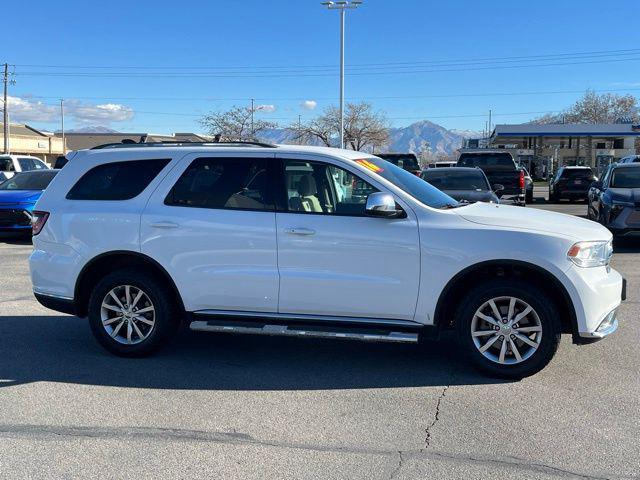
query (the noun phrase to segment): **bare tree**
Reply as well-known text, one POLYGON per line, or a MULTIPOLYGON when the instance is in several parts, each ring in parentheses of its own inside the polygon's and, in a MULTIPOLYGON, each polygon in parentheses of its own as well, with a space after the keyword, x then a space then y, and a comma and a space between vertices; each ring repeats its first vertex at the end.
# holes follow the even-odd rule
POLYGON ((598 94, 591 90, 587 90, 584 96, 565 111, 559 114, 547 114, 533 121, 536 123, 542 124, 555 123, 583 123, 587 124, 602 123, 614 123, 623 119, 627 119, 630 121, 638 121, 640 118, 637 98, 631 95, 620 95, 608 93, 598 94))
MULTIPOLYGON (((388 143, 389 135, 389 128, 387 120, 383 113, 374 111, 372 105, 367 103, 348 103, 345 110, 344 135, 346 146, 354 150, 371 150, 382 147, 388 143)), ((330 105, 321 115, 304 124, 295 123, 289 127, 293 134, 294 140, 309 143, 315 140, 326 146, 334 146, 339 135, 340 125, 339 108, 330 105)))
POLYGON ((212 112, 203 116, 200 120, 200 124, 206 129, 208 133, 219 138, 223 141, 240 141, 255 140, 258 134, 264 130, 277 127, 276 123, 260 119, 254 119, 251 123, 252 111, 251 107, 239 107, 235 106, 228 111, 218 112, 212 112))

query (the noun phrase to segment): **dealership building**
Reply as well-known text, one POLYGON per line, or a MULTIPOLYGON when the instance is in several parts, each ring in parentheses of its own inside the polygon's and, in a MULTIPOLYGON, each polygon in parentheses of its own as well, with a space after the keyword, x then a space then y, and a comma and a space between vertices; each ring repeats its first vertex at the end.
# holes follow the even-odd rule
MULTIPOLYGON (((40 158, 52 166, 55 162, 56 157, 63 155, 69 149, 65 149, 62 138, 56 136, 52 133, 36 129, 28 125, 9 123, 9 153, 13 154, 34 156, 40 158)), ((0 122, 0 148, 4 147, 4 125, 0 122)))
MULTIPOLYGON (((535 177, 542 177, 549 171, 554 171, 559 167, 565 165, 585 165, 593 167, 597 172, 601 172, 608 165, 628 155, 635 154, 640 142, 640 126, 627 123, 614 124, 512 124, 496 125, 489 139, 485 143, 488 148, 509 150, 518 164, 524 165, 535 177)), ((477 150, 482 144, 477 140, 467 140, 463 151, 477 150)))

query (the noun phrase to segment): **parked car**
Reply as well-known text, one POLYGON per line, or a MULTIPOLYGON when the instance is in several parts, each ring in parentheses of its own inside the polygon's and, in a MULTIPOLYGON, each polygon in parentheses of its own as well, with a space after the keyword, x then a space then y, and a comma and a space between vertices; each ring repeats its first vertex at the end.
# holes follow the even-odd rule
POLYGON ((14 176, 0 184, 0 231, 6 231, 31 233, 32 225, 32 212, 36 202, 40 197, 42 193, 57 173, 57 170, 44 169, 26 172, 16 173, 14 176))
POLYGON ((433 168, 444 168, 455 167, 457 163, 457 161, 437 161, 439 162, 435 162, 429 163, 427 167, 428 169, 433 168))
POLYGON ((478 167, 483 170, 492 186, 498 184, 504 187, 499 194, 499 197, 509 198, 520 204, 525 205, 525 175, 523 170, 517 167, 511 154, 506 151, 497 151, 489 150, 480 152, 463 152, 460 156, 457 163, 457 167, 478 167))
POLYGON ((416 155, 412 153, 379 153, 381 154, 376 154, 376 156, 385 160, 416 175, 420 174, 421 169, 416 155))
POLYGON ((45 170, 50 168, 46 163, 39 159, 40 158, 24 155, 20 155, 4 154, 0 156, 0 174, 2 174, 2 179, 11 178, 15 173, 34 170, 45 170))
MULTIPOLYGON (((476 201, 495 203, 499 203, 499 199, 482 170, 478 168, 452 167, 446 168, 428 169, 422 172, 421 177, 432 185, 458 201, 478 202, 476 201)), ((496 190, 500 191, 502 185, 496 185, 496 190)))
POLYGON ((34 296, 46 307, 86 318, 99 344, 119 356, 148 356, 173 337, 181 319, 197 331, 338 338, 411 343, 453 328, 470 363, 491 375, 518 378, 540 371, 553 357, 563 332, 571 334, 575 343, 591 343, 617 330, 617 310, 627 289, 621 275, 609 266, 612 234, 604 227, 588 220, 552 212, 483 203, 461 204, 420 178, 384 160, 361 152, 317 147, 252 144, 133 145, 81 151, 56 176, 37 203, 33 228, 34 248, 29 260, 34 296))
POLYGON ((640 155, 630 155, 620 159, 619 163, 623 164, 630 163, 636 163, 640 162, 640 155))
POLYGON ((611 164, 605 171, 601 181, 596 181, 592 183, 588 193, 588 218, 597 221, 608 228, 614 235, 619 236, 640 233, 640 163, 627 163, 623 164, 611 164))
POLYGON ((590 167, 582 166, 564 166, 560 167, 549 183, 549 198, 550 202, 557 202, 562 199, 577 200, 584 200, 587 198, 590 185, 598 179, 590 167))
POLYGON ((534 185, 534 182, 528 171, 525 167, 521 167, 524 172, 525 186, 525 204, 529 204, 533 203, 534 185))

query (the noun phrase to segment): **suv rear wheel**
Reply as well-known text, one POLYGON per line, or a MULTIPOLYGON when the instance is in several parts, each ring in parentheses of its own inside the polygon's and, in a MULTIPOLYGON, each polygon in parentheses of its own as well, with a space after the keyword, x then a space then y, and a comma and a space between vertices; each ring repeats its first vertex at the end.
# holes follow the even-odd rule
POLYGON ((135 270, 128 269, 114 272, 106 276, 95 286, 90 297, 88 313, 89 321, 93 334, 102 346, 115 355, 134 357, 148 355, 166 343, 176 331, 179 324, 176 308, 171 301, 173 297, 168 288, 151 275, 135 270))
POLYGON ((557 350, 561 336, 560 321, 552 300, 547 294, 535 287, 520 281, 494 280, 478 287, 471 291, 466 302, 457 310, 456 321, 459 342, 473 365, 485 373, 497 377, 517 379, 531 375, 539 371, 549 363, 557 350))

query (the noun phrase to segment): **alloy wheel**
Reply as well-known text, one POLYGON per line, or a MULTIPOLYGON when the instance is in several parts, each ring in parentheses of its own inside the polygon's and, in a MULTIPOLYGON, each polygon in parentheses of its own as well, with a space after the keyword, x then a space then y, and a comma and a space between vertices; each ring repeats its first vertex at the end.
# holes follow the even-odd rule
POLYGON ((136 345, 147 339, 154 329, 156 320, 155 308, 149 296, 140 288, 130 285, 122 285, 112 288, 105 296, 101 305, 101 316, 102 326, 110 337, 119 343, 127 345, 136 345))
POLYGON ((510 296, 494 297, 482 304, 476 311, 471 323, 471 336, 476 347, 483 356, 493 362, 505 365, 514 365, 525 361, 532 356, 539 347, 542 336, 542 324, 536 311, 524 300, 510 296))

